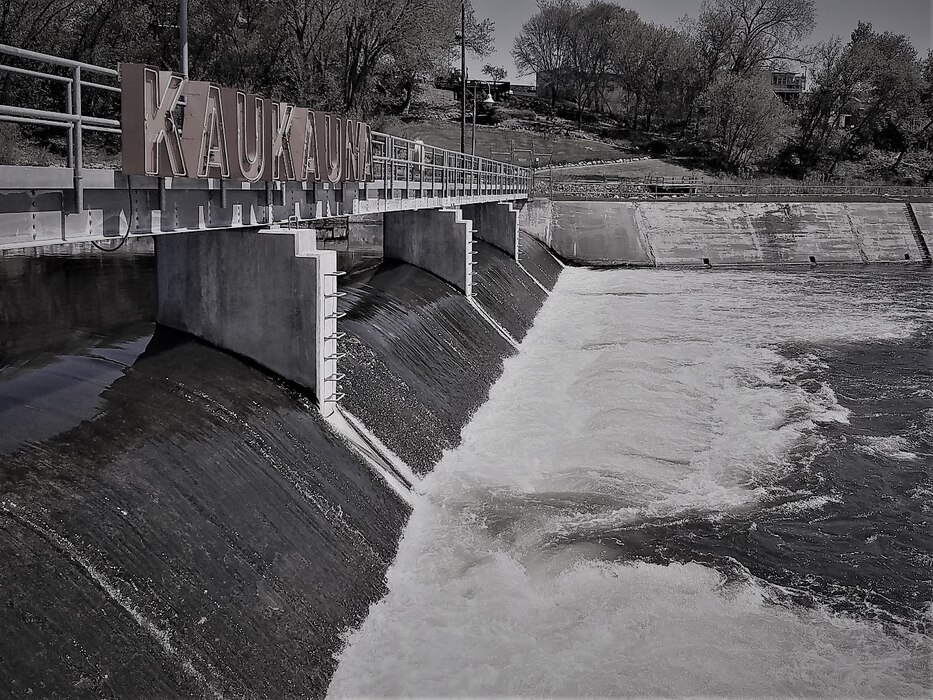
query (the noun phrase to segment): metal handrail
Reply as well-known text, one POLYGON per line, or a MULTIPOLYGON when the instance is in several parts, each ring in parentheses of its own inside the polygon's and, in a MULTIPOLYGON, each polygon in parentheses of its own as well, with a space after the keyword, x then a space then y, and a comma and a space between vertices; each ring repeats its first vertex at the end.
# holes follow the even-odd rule
POLYGON ((83 130, 120 134, 120 121, 83 114, 82 88, 90 88, 119 94, 121 88, 83 79, 83 72, 117 78, 117 70, 45 54, 7 45, 0 44, 0 53, 47 65, 65 67, 71 72, 68 76, 4 64, 0 65, 0 70, 10 74, 42 79, 65 85, 65 111, 42 110, 11 105, 0 105, 0 120, 20 124, 56 127, 66 129, 68 134, 68 164, 73 171, 74 212, 84 211, 83 171, 83 130))
MULTIPOLYGON (((373 132, 373 170, 377 185, 387 199, 393 196, 395 190, 415 191, 423 198, 427 190, 433 198, 440 190, 441 196, 487 196, 529 193, 532 173, 529 169, 475 155, 453 151, 385 133, 373 132)), ((66 84, 66 111, 60 112, 9 105, 0 105, 0 121, 64 128, 68 130, 69 152, 69 165, 74 171, 75 211, 83 211, 82 173, 84 168, 82 142, 83 130, 120 134, 120 120, 82 114, 81 88, 86 87, 120 94, 120 88, 82 79, 82 70, 117 78, 115 70, 0 44, 0 53, 71 69, 71 76, 66 76, 2 64, 0 70, 66 84)))
POLYGON ((4 115, 26 117, 33 117, 39 119, 57 120, 66 122, 75 123, 82 122, 91 126, 112 127, 120 130, 121 124, 119 120, 110 119, 77 114, 73 114, 4 105, 0 105, 0 115, 4 115))
POLYGON ((58 57, 28 50, 3 44, 0 44, 0 53, 15 56, 48 64, 57 65, 73 69, 77 68, 92 72, 116 78, 119 75, 117 70, 86 63, 58 57))
POLYGON ((66 76, 62 76, 45 73, 38 71, 12 66, 4 64, 0 64, 0 71, 23 75, 66 83, 70 83, 72 79, 66 76))

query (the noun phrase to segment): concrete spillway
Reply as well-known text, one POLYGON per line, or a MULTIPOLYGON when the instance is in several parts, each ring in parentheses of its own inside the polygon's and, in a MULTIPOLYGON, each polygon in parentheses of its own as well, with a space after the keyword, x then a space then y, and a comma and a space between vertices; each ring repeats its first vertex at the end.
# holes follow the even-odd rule
MULTIPOLYGON (((5 257, 0 260, 0 494, 0 584, 8 599, 0 609, 0 696, 133 696, 143 691, 158 696, 319 697, 327 690, 344 632, 362 622, 369 605, 385 595, 384 577, 410 508, 322 418, 310 392, 246 360, 154 323, 156 266, 150 250, 141 256, 5 257)), ((436 275, 395 260, 341 285, 348 296, 341 298, 344 409, 417 472, 428 473, 446 449, 458 445, 460 433, 516 350, 467 297, 436 275)), ((536 279, 501 250, 482 243, 477 262, 476 303, 517 336, 525 336, 560 268, 537 241, 528 241, 525 260, 536 279)), ((178 284, 195 308, 206 297, 178 284)), ((289 264, 295 255, 292 244, 276 260, 289 264)), ((280 268, 266 283, 291 279, 280 268)), ((230 266, 220 260, 210 278, 230 266)), ((230 326, 243 333, 248 323, 230 326)))
POLYGON ((801 202, 769 203, 704 202, 532 202, 523 218, 523 226, 568 260, 589 265, 680 266, 727 265, 754 266, 832 263, 852 264, 922 262, 930 256, 924 241, 933 233, 933 205, 894 203, 823 203, 801 202))
MULTIPOLYGON (((341 297, 333 290, 334 277, 294 241, 265 238, 260 251, 240 232, 222 252, 220 238, 163 239, 161 271, 148 254, 138 259, 0 259, 4 294, 0 308, 0 542, 0 583, 9 600, 0 610, 0 695, 131 695, 143 688, 155 695, 321 696, 328 687, 345 634, 385 592, 384 579, 410 508, 321 416, 308 385, 286 382, 271 360, 284 348, 340 360, 342 407, 375 441, 419 475, 428 474, 484 405, 508 358, 514 358, 564 269, 547 246, 569 260, 594 264, 685 265, 755 265, 817 262, 896 262, 921 260, 933 222, 931 205, 699 204, 535 203, 522 211, 523 230, 515 232, 513 207, 494 204, 483 230, 474 230, 457 214, 435 222, 452 242, 438 253, 405 238, 426 233, 400 224, 393 231, 396 259, 340 283, 341 297), (157 272, 171 289, 159 303, 178 302, 193 330, 236 355, 154 325, 157 272), (278 333, 250 333, 248 346, 227 333, 268 327, 242 321, 244 312, 278 333), (251 271, 268 292, 266 305, 247 293, 251 271), (455 266, 426 269, 429 256, 454 256, 455 266), (339 330, 322 331, 317 321, 339 316, 339 330), (184 284, 174 281, 166 267, 189 270, 184 284), (324 297, 338 314, 314 308, 324 297), (257 265, 264 255, 274 256, 275 267, 257 265)), ((583 315, 552 312, 554 325, 580 323, 583 315)), ((597 316, 607 323, 622 317, 607 312, 597 316)))

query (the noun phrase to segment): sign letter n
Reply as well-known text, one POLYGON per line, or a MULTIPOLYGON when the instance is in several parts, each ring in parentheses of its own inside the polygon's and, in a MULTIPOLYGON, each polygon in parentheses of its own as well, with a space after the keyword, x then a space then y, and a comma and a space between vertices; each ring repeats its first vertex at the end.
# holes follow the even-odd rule
POLYGON ((172 176, 183 177, 187 175, 182 149, 180 129, 175 121, 174 113, 185 86, 185 79, 180 75, 167 71, 160 71, 141 64, 120 64, 123 167, 123 173, 153 176, 172 176))

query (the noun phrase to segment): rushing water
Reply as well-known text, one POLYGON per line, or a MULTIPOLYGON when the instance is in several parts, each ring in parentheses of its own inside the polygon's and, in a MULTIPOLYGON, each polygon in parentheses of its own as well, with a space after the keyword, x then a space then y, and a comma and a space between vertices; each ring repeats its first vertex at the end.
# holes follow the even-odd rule
POLYGON ((350 637, 330 690, 333 695, 587 695, 926 696, 931 693, 933 530, 933 295, 928 269, 797 272, 565 271, 521 348, 463 433, 463 442, 428 476, 388 577, 389 593, 350 637))

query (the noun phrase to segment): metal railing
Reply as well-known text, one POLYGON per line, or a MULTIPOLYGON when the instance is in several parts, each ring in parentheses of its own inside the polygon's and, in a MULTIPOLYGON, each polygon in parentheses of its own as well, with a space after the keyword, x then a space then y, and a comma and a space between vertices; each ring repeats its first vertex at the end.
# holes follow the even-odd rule
POLYGON ((527 193, 531 185, 531 173, 529 169, 473 155, 466 154, 383 133, 374 132, 373 156, 375 185, 390 197, 395 191, 416 192, 419 197, 475 197, 527 193))
MULTIPOLYGON (((421 142, 381 133, 373 133, 373 160, 375 183, 367 183, 366 188, 376 188, 386 200, 398 196, 440 198, 527 194, 531 187, 531 171, 526 168, 428 145, 421 142)), ((82 173, 84 169, 83 131, 93 131, 120 134, 120 120, 85 114, 82 99, 82 87, 119 94, 119 86, 84 79, 88 73, 116 80, 118 71, 0 44, 0 57, 11 56, 23 61, 43 64, 43 71, 0 63, 0 72, 50 81, 64 86, 64 110, 59 111, 0 104, 0 121, 31 125, 63 128, 67 131, 68 147, 68 167, 74 170, 75 211, 83 211, 82 173), (66 69, 66 76, 51 71, 53 66, 66 69)))
POLYGON ((64 85, 64 111, 47 110, 0 104, 0 121, 62 128, 67 131, 68 154, 67 159, 68 167, 73 169, 74 210, 79 212, 84 210, 83 186, 82 182, 84 166, 83 145, 83 134, 85 130, 120 134, 120 124, 118 120, 83 114, 82 88, 86 88, 115 93, 120 93, 119 87, 85 79, 86 73, 115 80, 118 75, 116 70, 61 58, 0 44, 0 54, 42 64, 66 69, 68 74, 64 75, 0 63, 0 72, 12 75, 19 75, 64 85))
POLYGON ((689 198, 722 198, 761 199, 805 197, 820 198, 869 197, 906 199, 915 198, 933 198, 933 187, 896 186, 892 185, 839 185, 816 183, 772 184, 749 182, 716 182, 704 181, 693 178, 645 178, 612 180, 580 179, 543 182, 534 194, 556 198, 606 200, 643 200, 689 198))

